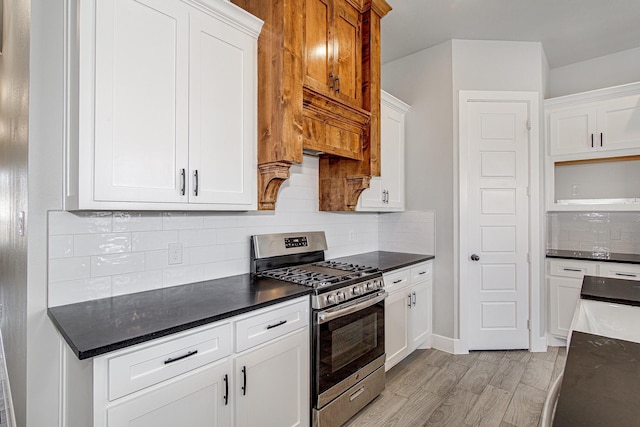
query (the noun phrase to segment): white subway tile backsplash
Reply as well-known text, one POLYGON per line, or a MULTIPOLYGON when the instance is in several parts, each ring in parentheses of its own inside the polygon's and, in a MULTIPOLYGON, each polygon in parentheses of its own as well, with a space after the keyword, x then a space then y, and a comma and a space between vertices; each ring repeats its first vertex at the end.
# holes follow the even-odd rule
POLYGON ((145 270, 145 253, 131 253, 129 254, 101 255, 91 257, 91 276, 96 277, 111 276, 129 273, 140 272, 145 270))
POLYGON ((120 232, 149 231, 162 230, 162 213, 158 212, 113 212, 113 232, 120 232))
POLYGON ((66 258, 73 256, 73 235, 58 235, 49 237, 48 248, 49 248, 48 255, 49 259, 66 258))
POLYGON ((178 231, 175 230, 171 231, 152 231, 136 232, 132 233, 132 252, 140 252, 167 249, 169 244, 179 242, 178 235, 179 237, 178 231))
POLYGON ((49 283, 51 283, 81 279, 87 279, 91 277, 90 264, 90 257, 76 257, 72 258, 49 259, 48 277, 49 283))
POLYGON ((49 235, 73 234, 88 233, 110 233, 112 230, 112 213, 99 212, 75 213, 54 211, 49 214, 49 235))
POLYGON ((98 278, 82 280, 67 281, 49 284, 48 295, 48 303, 50 307, 97 299, 106 298, 112 296, 111 289, 111 277, 98 278))
POLYGON ((112 276, 112 295, 114 296, 133 293, 134 292, 140 292, 148 290, 159 289, 163 287, 163 275, 161 270, 157 270, 153 271, 150 271, 128 274, 112 276))
POLYGON ((118 253, 131 252, 131 235, 128 233, 111 233, 109 234, 80 234, 74 236, 74 250, 73 252, 74 256, 85 256, 118 253))
POLYGON ((305 156, 304 163, 292 165, 290 178, 282 186, 275 211, 243 212, 100 212, 75 213, 58 211, 49 213, 49 306, 141 291, 246 273, 250 270, 250 236, 256 234, 305 231, 326 231, 329 249, 325 255, 330 258, 387 248, 405 252, 434 253, 433 225, 435 220, 433 212, 408 212, 396 214, 318 212, 318 158, 305 156), (182 263, 169 266, 168 244, 177 242, 183 244, 182 263), (351 231, 354 239, 348 239, 351 231))
POLYGON ((194 213, 172 212, 168 212, 164 214, 163 221, 163 230, 199 229, 202 229, 204 223, 203 216, 194 213))

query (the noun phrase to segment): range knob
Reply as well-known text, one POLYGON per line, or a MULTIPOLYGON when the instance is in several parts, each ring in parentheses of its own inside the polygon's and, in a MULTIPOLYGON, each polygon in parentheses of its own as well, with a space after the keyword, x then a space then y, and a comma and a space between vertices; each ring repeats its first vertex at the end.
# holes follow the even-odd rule
POLYGON ((339 291, 336 294, 337 300, 338 302, 341 301, 345 300, 346 297, 344 293, 345 292, 339 291))
POLYGON ((334 294, 330 294, 326 296, 326 302, 328 305, 332 305, 335 304, 336 300, 336 298, 334 294))
POLYGON ((377 284, 373 281, 369 281, 371 282, 367 282, 365 286, 366 288, 366 290, 370 290, 375 289, 376 285, 377 284))
POLYGON ((358 286, 354 286, 352 289, 352 294, 355 295, 360 295, 362 293, 362 289, 358 286))
POLYGON ((380 288, 384 288, 384 281, 382 279, 378 279, 380 280, 377 280, 377 287, 380 288))

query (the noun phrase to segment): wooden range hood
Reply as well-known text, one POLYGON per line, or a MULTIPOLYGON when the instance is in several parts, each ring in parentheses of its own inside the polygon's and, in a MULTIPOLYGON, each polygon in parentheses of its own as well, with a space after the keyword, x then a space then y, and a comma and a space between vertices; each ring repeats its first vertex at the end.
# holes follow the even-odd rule
POLYGON ((380 176, 380 21, 392 8, 383 0, 230 0, 235 4, 263 20, 264 24, 258 46, 258 208, 262 210, 274 210, 280 185, 288 178, 291 164, 302 162, 303 150, 319 154, 319 206, 321 211, 354 211, 362 190, 368 188, 371 175, 380 176))

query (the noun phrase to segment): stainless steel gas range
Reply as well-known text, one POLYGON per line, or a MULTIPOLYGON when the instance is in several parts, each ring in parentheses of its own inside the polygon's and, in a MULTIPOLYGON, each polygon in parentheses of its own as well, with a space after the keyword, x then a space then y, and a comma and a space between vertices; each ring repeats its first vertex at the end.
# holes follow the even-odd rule
POLYGON ((252 236, 251 271, 254 275, 287 281, 312 287, 313 334, 312 339, 312 419, 314 427, 340 426, 381 393, 385 386, 384 309, 384 300, 387 296, 381 272, 374 267, 329 261, 325 261, 326 240, 324 232, 307 232, 303 233, 284 233, 252 236))

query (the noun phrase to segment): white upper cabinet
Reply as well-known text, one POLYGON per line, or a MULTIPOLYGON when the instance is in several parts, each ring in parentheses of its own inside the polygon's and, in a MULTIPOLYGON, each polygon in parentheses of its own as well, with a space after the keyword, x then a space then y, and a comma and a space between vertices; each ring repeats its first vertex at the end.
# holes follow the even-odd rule
POLYGON ((405 195, 404 191, 405 177, 404 159, 405 155, 405 114, 410 107, 403 102, 383 91, 382 90, 381 105, 381 177, 372 177, 369 189, 363 191, 360 197, 357 211, 403 211, 405 206, 405 195))
POLYGON ((94 0, 73 0, 78 2, 78 35, 74 25, 69 24, 69 64, 78 61, 78 73, 68 72, 69 100, 67 108, 70 120, 66 158, 68 174, 65 209, 212 210, 256 210, 257 160, 256 146, 257 86, 257 39, 263 22, 224 0, 117 0, 106 2, 94 0), (76 107, 78 134, 73 131, 76 107))
POLYGON ((545 102, 548 123, 549 155, 556 156, 583 158, 596 157, 608 157, 616 155, 628 155, 630 150, 640 150, 640 85, 632 84, 609 89, 551 99, 545 102), (616 149, 615 153, 609 152, 616 149))

